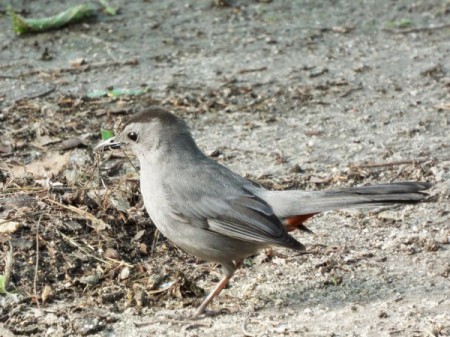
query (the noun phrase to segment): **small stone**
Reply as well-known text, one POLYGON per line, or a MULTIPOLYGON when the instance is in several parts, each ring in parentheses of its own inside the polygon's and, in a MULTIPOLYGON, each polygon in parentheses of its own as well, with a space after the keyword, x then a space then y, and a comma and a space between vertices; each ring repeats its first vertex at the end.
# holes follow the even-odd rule
POLYGON ((42 291, 41 298, 44 303, 53 298, 54 294, 52 287, 48 285, 45 285, 42 291))
POLYGON ((105 252, 103 253, 103 257, 106 258, 117 260, 121 259, 120 258, 120 255, 118 251, 112 248, 107 248, 105 252))
POLYGON ((218 149, 216 149, 212 151, 209 154, 209 156, 214 158, 218 157, 223 153, 218 149))
POLYGON ((139 246, 139 250, 142 255, 148 255, 147 246, 145 243, 141 243, 139 246))
POLYGON ((123 280, 127 279, 130 275, 130 269, 128 267, 124 267, 121 271, 119 275, 119 279, 122 280, 123 280))
POLYGON ((88 285, 93 285, 97 284, 100 280, 100 275, 96 274, 92 275, 88 275, 80 278, 79 281, 80 283, 88 285))
POLYGON ((381 318, 387 318, 388 316, 388 315, 385 311, 381 311, 378 313, 378 317, 381 318))

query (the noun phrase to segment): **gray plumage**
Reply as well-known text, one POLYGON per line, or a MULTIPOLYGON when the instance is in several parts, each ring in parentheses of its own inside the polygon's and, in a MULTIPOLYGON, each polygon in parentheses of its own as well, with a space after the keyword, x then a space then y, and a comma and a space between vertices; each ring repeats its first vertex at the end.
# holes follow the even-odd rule
POLYGON ((380 206, 386 206, 394 204, 412 204, 421 201, 428 194, 422 193, 432 186, 428 183, 416 182, 399 182, 401 183, 382 184, 378 185, 357 187, 337 190, 321 191, 301 191, 297 190, 277 191, 265 191, 264 197, 272 207, 277 215, 282 218, 303 214, 317 213, 346 208, 364 208, 380 206))
POLYGON ((426 183, 398 183, 325 191, 269 191, 252 183, 209 158, 199 150, 185 122, 174 115, 160 108, 152 108, 131 117, 116 137, 98 145, 96 149, 128 145, 139 159, 141 188, 146 209, 158 229, 177 246, 202 259, 221 263, 224 268, 225 277, 197 311, 196 315, 201 313, 209 302, 218 294, 245 257, 253 254, 263 247, 279 246, 297 250, 304 250, 303 245, 287 233, 284 222, 294 217, 343 208, 357 208, 388 205, 398 203, 415 203, 427 196, 422 192, 431 186, 426 183))

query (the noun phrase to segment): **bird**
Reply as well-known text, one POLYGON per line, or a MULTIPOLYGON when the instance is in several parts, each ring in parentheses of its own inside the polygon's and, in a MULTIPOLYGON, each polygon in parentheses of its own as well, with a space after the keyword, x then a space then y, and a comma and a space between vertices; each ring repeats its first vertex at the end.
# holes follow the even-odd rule
POLYGON ((146 210, 158 230, 177 247, 203 260, 219 263, 222 267, 224 276, 190 317, 197 318, 206 312, 206 308, 228 283, 245 258, 254 255, 263 248, 281 247, 297 251, 304 251, 306 247, 289 233, 297 229, 310 232, 304 222, 318 213, 345 208, 361 208, 418 203, 426 197, 431 184, 426 182, 397 182, 340 189, 317 191, 291 190, 269 190, 243 177, 212 159, 199 149, 186 122, 181 118, 161 107, 153 106, 132 115, 119 129, 115 136, 99 143, 93 150, 98 151, 127 147, 138 159, 140 166, 140 188, 146 210))

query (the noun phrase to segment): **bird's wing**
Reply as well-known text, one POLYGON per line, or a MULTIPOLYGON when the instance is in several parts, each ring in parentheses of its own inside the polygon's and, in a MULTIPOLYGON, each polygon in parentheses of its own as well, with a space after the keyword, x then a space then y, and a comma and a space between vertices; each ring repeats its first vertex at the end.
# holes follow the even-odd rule
MULTIPOLYGON (((202 188, 193 184, 189 184, 188 180, 180 181, 176 184, 165 185, 165 190, 168 195, 168 199, 173 201, 171 207, 174 216, 178 221, 182 220, 188 225, 195 226, 247 242, 257 243, 263 245, 277 245, 299 250, 304 249, 303 245, 290 236, 285 230, 281 221, 276 215, 268 203, 251 191, 252 188, 246 188, 248 184, 244 179, 240 180, 230 180, 229 172, 214 170, 215 178, 213 182, 209 177, 209 184, 202 185, 202 188)), ((204 174, 208 174, 203 171, 195 182, 204 174)))
POLYGON ((297 249, 305 249, 302 245, 290 236, 285 230, 280 220, 274 213, 271 207, 264 201, 247 190, 244 190, 243 194, 238 197, 228 201, 229 206, 225 211, 215 217, 209 217, 207 220, 210 230, 228 236, 245 241, 266 244, 272 244, 297 249))

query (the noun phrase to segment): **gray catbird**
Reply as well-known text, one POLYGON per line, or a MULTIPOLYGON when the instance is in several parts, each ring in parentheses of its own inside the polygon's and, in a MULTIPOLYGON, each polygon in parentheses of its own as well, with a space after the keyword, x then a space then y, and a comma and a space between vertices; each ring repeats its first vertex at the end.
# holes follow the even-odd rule
POLYGON ((140 183, 145 206, 152 220, 163 235, 183 250, 204 260, 217 262, 222 265, 225 275, 196 311, 193 317, 199 316, 225 286, 245 258, 266 247, 278 246, 300 251, 306 248, 287 232, 294 229, 309 230, 302 224, 305 220, 318 213, 343 208, 360 208, 398 204, 409 204, 421 201, 426 195, 423 191, 429 188, 431 184, 419 182, 404 182, 326 191, 304 191, 298 190, 276 191, 268 190, 244 178, 206 156, 197 146, 185 122, 163 108, 154 107, 134 115, 122 126, 117 136, 99 144, 95 150, 128 146, 140 161, 140 183))

